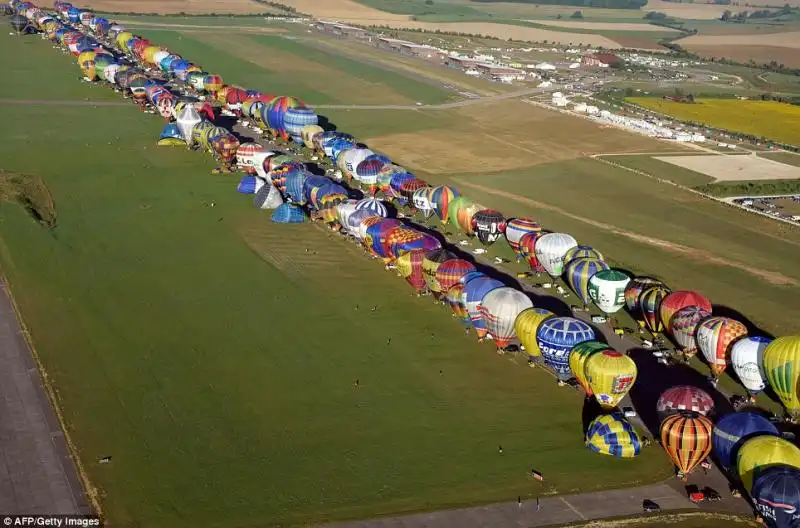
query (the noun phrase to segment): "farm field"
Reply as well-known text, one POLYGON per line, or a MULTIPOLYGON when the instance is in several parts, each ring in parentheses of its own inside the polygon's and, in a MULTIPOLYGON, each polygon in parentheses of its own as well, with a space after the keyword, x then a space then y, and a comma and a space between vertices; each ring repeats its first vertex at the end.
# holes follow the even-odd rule
POLYGON ((639 170, 656 177, 669 180, 681 185, 689 187, 694 187, 714 182, 712 177, 680 166, 669 164, 652 156, 634 155, 629 156, 610 156, 604 157, 607 161, 619 164, 625 167, 639 170))
POLYGON ((757 156, 753 155, 711 155, 689 156, 667 156, 657 157, 658 160, 704 174, 708 175, 716 181, 747 181, 800 179, 800 167, 797 167, 757 156))
POLYGON ((787 66, 795 68, 800 67, 800 61, 797 48, 760 45, 755 44, 746 46, 686 43, 680 42, 681 46, 690 51, 704 57, 708 57, 717 59, 722 58, 728 59, 743 63, 747 63, 751 60, 758 64, 765 64, 774 60, 787 66))
MULTIPOLYGON (((467 338, 445 309, 412 295, 405 283, 346 243, 313 226, 278 227, 234 190, 237 178, 210 174, 211 159, 203 154, 154 146, 164 121, 141 113, 135 106, 97 109, 81 106, 38 107, 22 104, 5 106, 3 115, 16 125, 0 131, 0 157, 7 172, 42 177, 57 205, 58 227, 48 231, 28 217, 22 208, 6 203, 0 209, 0 262, 60 401, 86 469, 100 491, 108 519, 116 525, 153 527, 247 525, 266 520, 285 525, 443 507, 546 493, 627 485, 666 477, 672 470, 660 450, 648 450, 631 462, 594 455, 582 446, 581 395, 555 388, 551 376, 498 359, 491 349, 467 338), (539 491, 526 475, 532 465, 547 475, 547 486, 539 491), (113 453, 113 464, 100 466, 93 461, 113 453)), ((47 71, 52 98, 64 98, 59 87, 74 82, 87 94, 96 88, 76 83, 73 63, 65 58, 47 71)), ((2 39, 2 56, 31 64, 19 40, 2 39)), ((1 98, 20 97, 0 89, 1 98)), ((27 77, 32 86, 43 77, 27 77)))
POLYGON ((200 14, 220 13, 243 14, 263 13, 275 10, 266 5, 250 0, 223 0, 219 1, 199 0, 138 0, 134 3, 123 0, 87 0, 80 5, 101 12, 130 12, 168 14, 175 13, 200 14))
POLYGON ((800 107, 771 101, 744 101, 733 99, 697 99, 694 104, 681 103, 650 97, 632 97, 625 100, 649 109, 683 120, 698 122, 710 126, 765 137, 772 140, 792 144, 800 144, 800 107))
POLYGON ((645 23, 623 22, 585 21, 561 20, 536 20, 529 20, 529 21, 538 24, 562 28, 603 31, 632 31, 647 32, 676 33, 679 31, 674 29, 661 27, 645 23))
POLYGON ((185 31, 147 29, 141 32, 156 42, 184 56, 198 57, 204 67, 240 84, 271 92, 292 94, 311 104, 389 104, 440 103, 452 99, 455 94, 436 85, 402 75, 396 71, 363 64, 340 54, 332 53, 275 35, 255 35, 226 32, 193 33, 185 31))
POLYGON ((757 154, 762 157, 783 163, 795 166, 800 167, 800 155, 789 152, 765 152, 757 154))

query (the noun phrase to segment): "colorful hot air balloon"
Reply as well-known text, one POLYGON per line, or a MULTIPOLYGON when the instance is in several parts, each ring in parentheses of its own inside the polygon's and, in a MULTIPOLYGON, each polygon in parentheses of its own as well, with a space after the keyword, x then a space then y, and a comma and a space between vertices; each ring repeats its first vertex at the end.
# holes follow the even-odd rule
POLYGON ((532 271, 538 272, 545 271, 538 259, 535 250, 535 246, 537 242, 545 233, 541 232, 534 232, 532 233, 528 233, 522 236, 519 242, 519 251, 522 259, 526 261, 532 271))
POLYGON ((641 442, 639 436, 633 427, 621 413, 612 413, 599 416, 590 423, 586 435, 586 446, 592 451, 621 458, 631 458, 637 456, 641 450, 641 442))
POLYGON ((601 261, 605 260, 602 254, 590 246, 582 245, 578 245, 571 248, 564 254, 564 267, 576 259, 583 258, 595 259, 601 261))
POLYGON ((285 115, 289 108, 295 108, 305 106, 301 101, 293 97, 281 96, 276 98, 266 107, 266 111, 262 110, 262 118, 272 131, 284 139, 288 139, 288 134, 285 125, 285 115))
POLYGON ((770 386, 779 398, 790 415, 795 418, 800 416, 800 398, 798 398, 798 383, 800 376, 800 336, 789 336, 778 338, 768 345, 764 352, 764 369, 770 386))
POLYGON ((662 420, 667 416, 678 412, 685 411, 694 412, 705 416, 712 412, 714 408, 714 402, 711 396, 706 392, 694 386, 683 385, 673 387, 664 391, 657 401, 656 410, 659 416, 662 420))
POLYGON ((612 350, 607 350, 590 356, 585 362, 585 375, 589 386, 595 398, 603 409, 610 410, 617 406, 629 391, 637 378, 637 367, 633 360, 628 356, 612 350))
POLYGON ((539 326, 537 333, 537 343, 546 364, 555 371, 560 381, 565 381, 570 378, 569 354, 576 344, 595 339, 595 332, 587 323, 571 317, 553 317, 542 322, 539 326))
POLYGON ((698 347, 709 364, 714 378, 719 378, 724 372, 730 359, 731 347, 735 341, 747 335, 747 329, 741 322, 725 317, 710 317, 699 324, 696 331, 696 340, 698 347))
POLYGON ((403 225, 398 219, 382 219, 382 220, 368 227, 366 231, 366 235, 364 241, 366 247, 372 254, 381 257, 388 257, 387 253, 386 240, 392 230, 403 225))
POLYGON ((448 260, 458 258, 452 253, 445 249, 439 249, 426 253, 423 263, 423 271, 425 275, 425 279, 429 289, 438 300, 438 294, 442 292, 442 288, 437 279, 436 273, 440 265, 448 260))
POLYGON ((585 305, 590 301, 588 289, 589 280, 599 271, 608 269, 608 265, 601 260, 590 258, 575 258, 566 265, 564 272, 565 280, 570 286, 581 301, 585 305))
POLYGON ((754 480, 750 496, 760 516, 765 522, 768 528, 797 528, 800 524, 800 470, 794 467, 785 465, 776 465, 763 470, 754 480))
POLYGON ((236 153, 237 165, 246 172, 255 174, 256 170, 254 161, 254 157, 257 152, 265 152, 265 147, 257 143, 247 142, 239 145, 236 153))
POLYGON ((750 393, 752 398, 766 387, 767 378, 763 363, 764 352, 773 339, 759 336, 754 336, 743 338, 735 342, 731 348, 730 361, 736 375, 742 384, 750 393))
POLYGON ((695 306, 708 312, 712 312, 712 306, 710 301, 705 297, 698 293, 690 291, 675 291, 666 296, 661 302, 659 315, 662 322, 668 330, 671 330, 671 320, 674 314, 683 308, 690 306, 695 306))
POLYGON ((697 413, 681 412, 668 417, 662 422, 660 430, 661 434, 662 446, 670 457, 678 470, 678 477, 684 478, 710 454, 713 423, 707 418, 697 413))
POLYGON ((654 286, 664 285, 663 283, 657 279, 650 277, 635 277, 629 282, 624 294, 626 307, 630 313, 634 315, 634 317, 639 317, 641 312, 640 297, 644 291, 654 286))
POLYGON ((424 218, 429 218, 433 212, 433 207, 430 201, 430 195, 431 187, 424 187, 414 191, 414 194, 412 198, 412 203, 414 207, 421 212, 424 218))
POLYGON ((373 151, 369 149, 356 147, 342 151, 337 157, 337 166, 341 171, 343 176, 349 181, 353 179, 357 166, 367 158, 375 154, 373 151))
POLYGON ((365 198, 357 202, 355 208, 356 210, 365 209, 370 210, 371 215, 384 217, 384 218, 388 216, 388 211, 386 207, 382 201, 378 199, 370 197, 371 198, 365 198))
POLYGON ((523 347, 530 358, 536 358, 542 355, 537 342, 537 333, 540 324, 547 319, 554 316, 553 312, 542 308, 533 307, 522 311, 517 317, 515 324, 515 331, 523 347))
POLYGON ((443 292, 447 292, 455 283, 460 283, 460 279, 468 273, 477 269, 471 262, 461 259, 456 258, 447 260, 439 265, 436 271, 436 280, 443 292))
POLYGON ((662 301, 671 291, 664 286, 652 286, 644 290, 639 298, 639 302, 641 310, 641 316, 648 330, 654 335, 662 333, 665 329, 665 325, 660 316, 660 306, 662 301))
POLYGON ((426 284, 422 268, 425 250, 412 250, 399 256, 395 262, 395 264, 400 274, 415 290, 418 294, 425 288, 426 284))
POLYGON ((779 432, 775 425, 762 415, 752 412, 732 412, 720 418, 714 426, 712 440, 713 452, 722 465, 728 469, 733 469, 739 449, 744 442, 757 435, 769 435, 778 436, 779 432))
POLYGON ((505 349, 516 336, 515 323, 517 317, 523 310, 534 307, 532 301, 522 292, 516 289, 508 287, 501 287, 489 291, 482 300, 479 308, 488 332, 492 337, 498 349, 505 349))
POLYGON ((302 132, 304 127, 318 124, 318 115, 311 109, 303 105, 298 107, 288 107, 284 116, 284 126, 286 131, 295 143, 299 144, 303 144, 302 132))
POLYGON ((742 444, 737 453, 736 464, 738 475, 746 491, 751 492, 754 479, 758 477, 760 473, 772 466, 783 465, 800 468, 800 449, 790 442, 778 436, 770 435, 761 435, 748 439, 742 444))
POLYGON ((433 211, 443 224, 448 222, 449 205, 452 200, 460 195, 458 191, 454 188, 446 185, 441 185, 432 189, 430 196, 430 201, 433 207, 433 211))
POLYGON ((471 319, 472 326, 475 330, 479 340, 483 340, 487 332, 486 325, 481 312, 480 307, 482 301, 485 295, 497 288, 504 287, 503 283, 484 274, 483 276, 474 278, 466 282, 464 293, 466 306, 471 319))
POLYGON ((506 226, 505 235, 510 247, 517 255, 518 260, 522 258, 519 244, 520 240, 525 234, 541 232, 542 228, 538 223, 531 219, 525 218, 515 218, 509 220, 506 226))
POLYGON ((486 246, 490 246, 505 232, 506 226, 505 216, 498 211, 491 209, 484 209, 475 213, 472 218, 472 225, 477 237, 482 244, 486 246))
POLYGON ((463 326, 467 328, 471 325, 470 320, 469 313, 467 312, 463 297, 464 285, 459 282, 450 287, 447 291, 445 298, 453 311, 453 315, 463 326))
POLYGON ((370 195, 374 195, 378 190, 377 181, 379 172, 388 164, 382 160, 379 156, 372 154, 357 164, 355 172, 353 174, 354 178, 363 186, 365 186, 370 195))
POLYGON ((672 317, 669 329, 676 342, 681 348, 685 357, 691 357, 695 355, 697 351, 697 344, 695 336, 698 325, 705 319, 711 316, 710 312, 696 306, 687 306, 677 311, 672 317))
POLYGON ((561 276, 564 266, 564 260, 566 253, 578 244, 571 235, 563 233, 548 233, 541 236, 536 242, 535 247, 535 251, 538 261, 549 275, 554 278, 561 276))
POLYGON ((588 286, 588 291, 589 297, 596 306, 603 312, 607 314, 613 314, 620 310, 625 304, 625 292, 628 284, 631 280, 627 273, 617 269, 608 269, 598 271, 589 279, 588 286))
POLYGON ((585 368, 586 362, 591 356, 603 351, 611 349, 608 345, 599 341, 585 341, 574 346, 570 352, 568 358, 569 367, 573 375, 584 390, 587 396, 591 396, 593 394, 587 378, 585 368))

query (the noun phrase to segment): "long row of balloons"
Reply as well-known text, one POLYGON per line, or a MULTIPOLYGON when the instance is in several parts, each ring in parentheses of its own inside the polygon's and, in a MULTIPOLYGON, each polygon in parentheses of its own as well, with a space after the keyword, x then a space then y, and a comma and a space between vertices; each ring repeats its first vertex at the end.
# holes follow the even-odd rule
MULTIPOLYGON (((482 339, 489 337, 502 349, 518 339, 528 354, 540 359, 564 381, 572 377, 607 411, 591 423, 585 439, 588 447, 598 452, 624 457, 635 456, 642 447, 636 431, 615 408, 637 380, 636 363, 598 340, 593 328, 581 320, 534 307, 528 295, 476 270, 475 265, 444 248, 437 237, 389 216, 387 207, 376 195, 455 227, 488 247, 502 237, 532 270, 563 278, 585 305, 591 302, 605 314, 614 314, 625 306, 652 334, 667 333, 688 357, 701 350, 716 379, 731 365, 744 386, 755 395, 769 383, 793 417, 800 414, 800 402, 797 395, 800 353, 800 338, 748 336, 745 325, 731 318, 712 316, 712 302, 695 291, 672 291, 656 278, 631 276, 622 270, 611 268, 597 249, 582 245, 566 233, 548 233, 535 221, 523 218, 507 219, 500 212, 478 205, 449 186, 430 186, 386 157, 359 145, 351 135, 321 129, 316 113, 294 97, 276 97, 224 84, 222 79, 107 20, 64 2, 55 2, 56 17, 29 3, 12 1, 12 26, 21 32, 33 27, 73 53, 88 80, 106 81, 128 93, 142 106, 148 103, 170 122, 161 137, 208 150, 228 168, 236 161, 249 175, 239 185, 240 192, 255 194, 255 206, 276 211, 272 220, 286 224, 304 220, 306 206, 315 218, 358 239, 371 254, 393 264, 416 291, 427 290, 450 305, 455 316, 482 339), (227 129, 214 125, 215 109, 210 103, 181 97, 147 73, 154 70, 180 81, 189 89, 215 98, 222 106, 278 138, 293 140, 332 161, 346 180, 361 187, 369 196, 352 201, 348 189, 328 177, 314 175, 292 156, 273 155, 256 143, 242 143, 227 129), (102 38, 122 54, 118 56, 98 42, 102 38), (84 26, 96 36, 89 35, 72 25, 84 26)), ((779 437, 774 425, 756 413, 740 412, 726 415, 714 426, 709 419, 714 404, 710 396, 696 387, 682 386, 665 390, 658 402, 662 444, 683 476, 714 452, 721 465, 738 476, 768 522, 789 514, 772 499, 758 499, 782 490, 785 506, 787 482, 796 486, 795 504, 800 506, 800 449, 779 437)))

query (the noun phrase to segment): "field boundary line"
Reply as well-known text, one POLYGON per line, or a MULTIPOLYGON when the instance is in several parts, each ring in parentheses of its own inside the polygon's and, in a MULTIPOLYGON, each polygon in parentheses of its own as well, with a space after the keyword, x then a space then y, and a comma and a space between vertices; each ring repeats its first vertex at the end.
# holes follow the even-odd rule
POLYGON ((11 288, 10 283, 3 273, 0 278, 5 286, 6 292, 17 321, 32 358, 37 366, 43 388, 47 396, 54 414, 57 419, 70 455, 70 458, 75 466, 76 471, 83 487, 84 494, 95 514, 99 516, 102 522, 105 517, 102 510, 97 489, 91 482, 79 456, 77 448, 71 437, 57 398, 57 394, 49 378, 38 353, 33 343, 30 332, 25 323, 11 288))
POLYGON ((797 223, 787 219, 775 217, 759 211, 728 201, 724 198, 716 197, 677 183, 671 180, 661 178, 637 169, 632 168, 609 160, 604 158, 605 154, 596 154, 589 157, 603 163, 635 173, 655 180, 660 183, 669 184, 702 197, 748 213, 759 215, 773 220, 782 222, 796 228, 799 227, 797 223))

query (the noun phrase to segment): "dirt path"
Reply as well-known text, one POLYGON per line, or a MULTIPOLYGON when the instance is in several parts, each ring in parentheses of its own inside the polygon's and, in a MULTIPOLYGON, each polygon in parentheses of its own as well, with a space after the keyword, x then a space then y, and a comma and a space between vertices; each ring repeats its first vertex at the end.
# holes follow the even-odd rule
POLYGON ((593 226, 616 235, 625 237, 638 242, 662 249, 668 252, 682 255, 699 262, 715 264, 739 269, 776 285, 799 285, 797 281, 780 273, 759 269, 744 263, 723 258, 707 251, 625 230, 613 225, 583 217, 558 207, 514 194, 464 180, 459 177, 452 180, 462 186, 471 188, 478 191, 512 200, 527 205, 556 212, 571 219, 593 226))

